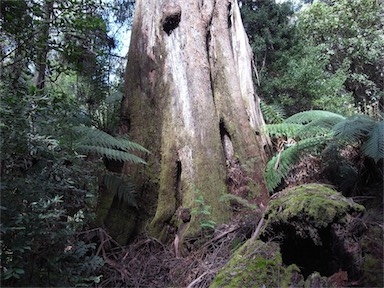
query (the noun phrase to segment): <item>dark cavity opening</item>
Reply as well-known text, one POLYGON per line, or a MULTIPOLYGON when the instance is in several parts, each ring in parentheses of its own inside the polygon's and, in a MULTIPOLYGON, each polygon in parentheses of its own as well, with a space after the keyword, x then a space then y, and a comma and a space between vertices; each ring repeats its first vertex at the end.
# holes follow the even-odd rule
POLYGON ((165 31, 168 36, 171 34, 173 30, 177 28, 180 22, 181 18, 181 11, 180 9, 176 9, 176 10, 169 14, 170 15, 165 16, 162 22, 162 26, 164 31, 165 31))
POLYGON ((227 18, 228 24, 228 28, 231 28, 232 27, 232 23, 231 16, 232 18, 232 13, 231 8, 232 10, 232 5, 233 4, 229 3, 227 8, 228 10, 228 20, 227 18))
POLYGON ((286 265, 296 264, 300 268, 301 272, 305 279, 315 271, 319 272, 323 276, 328 277, 340 271, 347 271, 350 279, 355 278, 358 273, 357 268, 354 263, 353 258, 344 248, 340 240, 335 235, 331 227, 324 228, 319 231, 319 234, 322 245, 316 245, 310 237, 304 238, 297 236, 294 228, 290 226, 288 227, 284 227, 284 238, 280 245, 283 263, 286 265))
POLYGON ((232 143, 231 138, 226 128, 223 120, 221 120, 219 124, 220 136, 226 160, 232 160, 232 159, 234 155, 233 147, 232 143))
POLYGON ((182 165, 180 160, 176 161, 176 176, 175 193, 176 205, 176 209, 181 206, 182 203, 181 198, 181 181, 182 165))

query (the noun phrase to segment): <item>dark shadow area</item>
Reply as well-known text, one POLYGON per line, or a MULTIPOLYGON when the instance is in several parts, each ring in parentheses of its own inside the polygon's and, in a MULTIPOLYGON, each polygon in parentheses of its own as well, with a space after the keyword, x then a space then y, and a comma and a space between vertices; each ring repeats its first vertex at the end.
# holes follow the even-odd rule
POLYGON ((346 251, 343 240, 336 236, 331 226, 323 229, 319 230, 319 234, 321 245, 316 245, 310 237, 303 238, 296 235, 296 232, 293 227, 289 226, 283 229, 284 237, 280 245, 283 263, 287 265, 296 264, 300 269, 305 279, 311 274, 316 271, 320 273, 323 276, 329 277, 340 271, 347 271, 351 279, 355 278, 360 273, 355 265, 352 255, 346 251))
POLYGON ((175 11, 171 11, 171 13, 164 18, 162 22, 162 26, 164 31, 165 31, 168 36, 172 33, 173 30, 177 28, 180 22, 181 18, 181 10, 179 9, 175 9, 175 11))

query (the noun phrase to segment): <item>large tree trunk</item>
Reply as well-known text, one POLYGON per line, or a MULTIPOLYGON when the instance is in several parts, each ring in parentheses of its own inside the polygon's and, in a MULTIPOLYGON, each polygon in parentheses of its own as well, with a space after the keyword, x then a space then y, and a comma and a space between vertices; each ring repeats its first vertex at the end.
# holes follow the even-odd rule
MULTIPOLYGON (((249 198, 265 205, 268 199, 263 173, 267 140, 258 130, 264 122, 259 108, 259 100, 253 88, 251 69, 251 52, 241 20, 237 0, 185 0, 181 1, 138 0, 136 4, 135 16, 126 72, 126 93, 122 103, 121 132, 130 134, 132 140, 141 144, 152 152, 146 159, 149 165, 143 167, 127 167, 125 172, 133 175, 141 197, 141 218, 150 219, 148 230, 153 236, 166 240, 175 222, 177 212, 181 208, 192 209, 197 207, 196 198, 202 196, 205 204, 211 207, 209 218, 219 224, 229 219, 231 215, 229 206, 219 200, 221 195, 230 192, 249 198)), ((187 235, 193 234, 199 228, 197 215, 193 214, 182 234, 187 235)))

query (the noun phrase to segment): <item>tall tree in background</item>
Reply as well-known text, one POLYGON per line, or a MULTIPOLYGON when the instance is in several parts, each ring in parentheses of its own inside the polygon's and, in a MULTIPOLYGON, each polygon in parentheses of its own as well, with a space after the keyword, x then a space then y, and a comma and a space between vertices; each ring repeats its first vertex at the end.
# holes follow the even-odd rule
POLYGON ((348 76, 345 83, 346 90, 352 93, 354 100, 356 106, 364 109, 364 105, 369 104, 377 105, 380 101, 381 110, 383 110, 384 97, 383 93, 384 89, 383 69, 384 65, 383 59, 384 51, 383 27, 384 23, 382 18, 384 10, 382 1, 372 0, 340 0, 334 1, 316 2, 300 13, 299 24, 303 34, 313 42, 313 45, 322 45, 321 53, 329 55, 330 59, 330 65, 328 70, 333 73, 342 67, 346 65, 348 76))
POLYGON ((263 87, 269 76, 272 77, 281 69, 274 62, 280 59, 283 53, 289 49, 295 44, 296 38, 296 30, 290 19, 293 15, 293 7, 288 3, 277 4, 274 0, 268 0, 254 1, 242 1, 241 13, 244 21, 244 26, 249 38, 254 55, 255 70, 257 85, 263 87))
MULTIPOLYGON (((228 191, 227 183, 231 183, 230 172, 236 170, 243 176, 242 196, 251 198, 265 205, 268 199, 263 173, 267 140, 260 132, 263 120, 259 107, 259 100, 253 89, 251 70, 252 55, 242 23, 237 1, 183 1, 179 3, 173 1, 137 0, 126 74, 126 94, 122 102, 121 133, 129 133, 134 141, 140 143, 153 153, 147 157, 148 167, 126 167, 135 177, 142 199, 140 213, 150 220, 149 233, 165 241, 174 217, 180 209, 194 209, 198 196, 209 207, 211 220, 220 224, 230 217, 230 208, 218 199, 228 191)), ((177 233, 188 235, 198 230, 197 215, 193 215, 189 223, 187 218, 187 229, 177 233)))

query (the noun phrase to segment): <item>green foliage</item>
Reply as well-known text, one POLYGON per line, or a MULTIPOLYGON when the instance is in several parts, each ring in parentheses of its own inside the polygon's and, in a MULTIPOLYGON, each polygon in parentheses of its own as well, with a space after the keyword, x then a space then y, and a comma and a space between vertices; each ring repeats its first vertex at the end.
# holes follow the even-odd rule
POLYGON ((139 157, 134 155, 129 152, 133 150, 148 153, 149 151, 140 145, 136 143, 130 141, 125 137, 114 137, 103 131, 89 127, 84 126, 82 127, 75 127, 74 130, 79 137, 75 146, 76 150, 83 151, 87 153, 94 153, 112 160, 121 161, 128 161, 133 163, 137 163, 146 164, 144 160, 139 157))
POLYGON ((266 227, 263 234, 268 235, 268 239, 273 238, 278 232, 273 227, 285 225, 293 226, 295 232, 299 237, 304 238, 310 237, 316 245, 321 245, 321 242, 318 229, 324 228, 333 223, 342 223, 346 220, 346 216, 352 213, 365 211, 364 207, 343 196, 339 193, 331 188, 320 184, 308 184, 281 191, 276 198, 270 201, 266 215, 267 220, 266 227))
POLYGON ((195 189, 194 193, 195 193, 196 197, 194 201, 194 202, 196 206, 192 209, 191 214, 195 216, 198 220, 202 233, 204 237, 209 237, 212 231, 215 227, 216 223, 214 220, 210 219, 211 214, 210 209, 211 211, 211 206, 206 204, 203 196, 200 192, 200 191, 195 189))
POLYGON ((328 111, 314 110, 300 112, 289 117, 280 124, 272 124, 266 125, 266 130, 269 135, 275 139, 293 139, 293 141, 282 140, 284 144, 273 158, 267 163, 266 172, 267 187, 269 191, 273 191, 289 173, 290 169, 299 161, 302 155, 314 153, 318 155, 333 145, 344 146, 349 144, 361 146, 364 155, 373 159, 376 163, 383 158, 383 154, 384 141, 382 127, 383 129, 383 121, 377 121, 373 118, 363 115, 357 115, 345 118, 344 116, 328 111))
POLYGON ((271 124, 276 124, 281 123, 283 122, 285 118, 285 114, 283 110, 279 105, 273 104, 268 104, 263 101, 260 102, 260 107, 263 114, 264 120, 265 118, 266 123, 271 124))
POLYGON ((6 163, 8 171, 2 174, 1 198, 2 208, 1 242, 2 280, 3 284, 8 286, 71 286, 84 284, 88 285, 97 280, 97 271, 103 264, 102 258, 96 256, 95 243, 86 244, 78 240, 78 232, 86 228, 92 218, 92 208, 94 204, 94 194, 97 188, 97 179, 85 165, 81 159, 66 156, 55 152, 50 159, 42 158, 30 167, 17 165, 19 161, 25 162, 26 158, 18 160, 14 163, 6 163), (72 249, 77 252, 81 248, 84 253, 72 253, 72 249))
MULTIPOLYGON (((97 251, 97 245, 82 235, 93 223, 95 205, 99 186, 98 176, 103 169, 102 157, 137 163, 145 163, 134 152, 148 153, 146 149, 124 137, 113 137, 117 129, 122 86, 120 76, 115 70, 120 59, 111 54, 115 40, 108 35, 107 19, 109 15, 110 3, 103 3, 97 0, 83 1, 20 0, 16 1, 2 1, 0 7, 1 40, 0 45, 0 123, 1 135, 0 139, 1 213, 1 278, 3 286, 51 286, 68 287, 96 285, 102 276, 97 272, 104 263, 97 251), (96 154, 101 157, 85 157, 77 152, 96 154)), ((136 205, 133 186, 120 177, 105 176, 103 184, 114 192, 120 200, 136 205)))
POLYGON ((272 192, 281 182, 283 178, 287 177, 291 168, 300 160, 300 157, 307 153, 311 154, 312 153, 319 154, 327 143, 332 139, 329 134, 322 136, 317 136, 304 139, 293 145, 288 147, 274 156, 272 158, 267 164, 266 171, 266 177, 267 187, 268 191, 272 192))
POLYGON ((380 121, 380 122, 375 123, 368 135, 367 138, 362 147, 365 155, 374 159, 376 163, 381 159, 383 159, 384 151, 384 121, 380 121))
POLYGON ((346 77, 344 67, 342 67, 334 73, 330 73, 327 68, 330 64, 330 57, 325 54, 321 53, 321 46, 314 47, 305 43, 300 43, 293 47, 288 51, 277 61, 275 65, 280 67, 278 71, 267 81, 262 89, 264 97, 270 102, 278 102, 283 105, 288 114, 293 114, 304 110, 317 109, 326 109, 334 112, 343 113, 347 112, 347 110, 340 111, 341 107, 349 107, 351 104, 349 97, 344 91, 344 84, 346 77))
POLYGON ((239 248, 231 259, 219 272, 213 281, 210 287, 284 287, 304 287, 304 281, 302 277, 299 277, 300 269, 294 264, 286 267, 283 263, 278 243, 271 242, 265 243, 259 240, 256 241, 248 241, 239 248))
POLYGON ((315 45, 321 45, 321 49, 320 53, 329 55, 331 61, 329 71, 333 73, 342 67, 347 68, 345 87, 347 91, 352 92, 355 100, 355 104, 359 105, 363 100, 367 102, 376 102, 383 97, 382 93, 383 89, 381 62, 384 51, 382 32, 383 18, 382 20, 383 7, 381 1, 371 0, 341 0, 328 3, 324 1, 317 1, 299 14, 299 28, 303 36, 310 40, 315 45))
POLYGON ((106 174, 103 178, 103 183, 106 187, 107 190, 114 195, 118 195, 117 196, 120 201, 123 201, 129 205, 133 207, 138 208, 136 200, 137 192, 136 194, 134 183, 133 185, 132 180, 126 179, 127 178, 123 176, 119 176, 112 174, 106 174))

